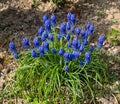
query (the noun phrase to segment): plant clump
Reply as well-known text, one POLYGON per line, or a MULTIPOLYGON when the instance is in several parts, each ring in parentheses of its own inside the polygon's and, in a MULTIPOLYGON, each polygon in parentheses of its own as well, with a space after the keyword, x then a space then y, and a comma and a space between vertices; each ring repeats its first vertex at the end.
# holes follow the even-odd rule
POLYGON ((102 47, 105 37, 101 34, 99 38, 96 46, 92 45, 89 45, 89 37, 93 34, 94 30, 94 25, 89 22, 87 24, 83 29, 79 27, 76 26, 76 16, 73 14, 69 12, 67 15, 67 21, 63 23, 61 23, 59 27, 57 24, 56 17, 53 13, 50 18, 46 15, 43 16, 43 26, 41 26, 38 30, 38 35, 33 39, 34 48, 31 48, 31 46, 28 38, 26 36, 23 40, 22 43, 25 50, 24 52, 18 53, 14 43, 10 42, 9 46, 11 53, 13 53, 15 59, 19 59, 17 61, 19 66, 18 69, 15 74, 14 80, 15 80, 14 84, 15 88, 12 89, 16 90, 15 95, 16 95, 29 100, 29 102, 34 102, 34 100, 39 103, 57 103, 70 102, 74 103, 81 102, 81 103, 87 99, 92 99, 93 103, 95 103, 95 99, 97 86, 103 87, 103 83, 106 79, 107 69, 106 63, 102 61, 100 50, 102 47))

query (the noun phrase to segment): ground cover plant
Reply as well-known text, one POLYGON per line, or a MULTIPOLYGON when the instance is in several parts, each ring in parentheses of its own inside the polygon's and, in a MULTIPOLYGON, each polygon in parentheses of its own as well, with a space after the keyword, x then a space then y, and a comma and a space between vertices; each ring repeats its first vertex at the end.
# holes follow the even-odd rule
POLYGON ((26 36, 22 41, 23 47, 26 49, 22 52, 18 53, 14 42, 10 42, 9 47, 11 52, 14 56, 18 65, 18 69, 15 73, 15 75, 12 81, 12 84, 8 84, 4 89, 2 93, 3 98, 15 97, 19 97, 25 99, 26 99, 30 102, 37 104, 41 103, 42 104, 65 103, 65 102, 74 104, 83 103, 86 99, 90 99, 94 103, 96 103, 95 97, 96 97, 98 93, 101 93, 104 84, 107 80, 107 66, 101 57, 102 55, 100 50, 101 50, 105 37, 101 34, 96 45, 89 45, 89 38, 94 32, 94 27, 92 23, 88 22, 86 26, 83 29, 77 26, 76 25, 76 16, 71 13, 67 13, 67 21, 58 26, 56 22, 56 17, 53 13, 49 19, 48 15, 43 15, 43 25, 38 30, 38 35, 34 38, 33 43, 34 46, 31 46, 29 40, 26 36))

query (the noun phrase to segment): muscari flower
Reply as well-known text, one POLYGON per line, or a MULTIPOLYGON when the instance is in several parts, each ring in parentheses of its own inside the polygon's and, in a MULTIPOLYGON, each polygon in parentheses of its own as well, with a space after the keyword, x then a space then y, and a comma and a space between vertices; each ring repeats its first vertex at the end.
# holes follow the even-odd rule
POLYGON ((73 51, 73 53, 71 54, 73 54, 75 59, 78 59, 80 54, 78 51, 73 51))
POLYGON ((43 33, 45 38, 48 38, 48 34, 45 30, 43 33))
POLYGON ((56 17, 53 13, 51 16, 51 22, 52 26, 55 26, 56 24, 56 17))
POLYGON ((91 24, 89 28, 90 33, 92 34, 94 30, 94 26, 91 24))
POLYGON ((48 20, 48 16, 45 14, 43 17, 43 22, 45 23, 46 20, 48 20))
POLYGON ((91 52, 94 50, 94 46, 92 44, 89 49, 91 52))
POLYGON ((71 28, 71 32, 74 33, 75 29, 75 27, 73 25, 71 28))
POLYGON ((16 48, 14 42, 10 42, 9 45, 10 50, 12 53, 16 53, 16 48))
POLYGON ((54 54, 58 53, 57 52, 55 48, 53 49, 52 50, 53 55, 54 54))
POLYGON ((18 59, 18 57, 17 53, 14 53, 14 58, 17 59, 18 59))
POLYGON ((76 30, 76 35, 80 35, 80 29, 79 26, 76 30))
POLYGON ((42 46, 40 46, 38 50, 39 50, 40 55, 43 56, 44 54, 44 47, 42 46))
POLYGON ((22 41, 24 48, 29 48, 30 47, 29 43, 29 39, 27 38, 23 38, 23 41, 22 41))
POLYGON ((64 52, 65 52, 64 49, 60 48, 59 53, 57 53, 61 56, 63 56, 64 52))
POLYGON ((91 53, 90 52, 86 52, 85 55, 85 61, 86 63, 90 62, 91 53))
POLYGON ((44 50, 45 52, 49 51, 49 44, 46 40, 43 45, 44 46, 44 50))
POLYGON ((78 39, 76 38, 74 38, 72 42, 72 45, 75 47, 73 48, 77 48, 78 43, 78 39))
POLYGON ((48 37, 48 38, 52 43, 54 41, 53 36, 53 34, 49 34, 48 37))
POLYGON ((71 20, 71 16, 72 14, 70 11, 67 15, 67 20, 70 24, 71 20))
POLYGON ((70 56, 69 52, 65 52, 64 55, 64 59, 65 61, 69 61, 69 54, 70 56))
POLYGON ((91 24, 89 21, 87 25, 86 24, 86 29, 89 29, 91 24))
POLYGON ((80 52, 83 52, 84 50, 84 45, 82 43, 79 49, 80 52))
POLYGON ((86 62, 82 61, 80 63, 80 67, 82 67, 85 63, 86 62))
POLYGON ((76 18, 77 17, 73 14, 71 14, 71 20, 72 24, 75 24, 76 18))
POLYGON ((47 32, 50 32, 51 30, 51 22, 48 20, 46 20, 45 23, 45 28, 47 32))
POLYGON ((34 45, 34 47, 38 48, 40 44, 39 41, 38 37, 35 37, 33 41, 34 45))
POLYGON ((68 69, 68 65, 67 64, 64 68, 65 71, 67 72, 69 68, 68 69))
POLYGON ((32 48, 31 55, 32 57, 37 58, 39 56, 35 50, 33 49, 32 48))
POLYGON ((60 34, 66 34, 66 24, 64 23, 63 22, 60 26, 60 34))
POLYGON ((86 32, 83 28, 81 31, 81 37, 84 38, 86 33, 86 32))
POLYGON ((87 45, 88 43, 87 39, 83 39, 85 40, 83 41, 84 45, 87 45))
POLYGON ((38 30, 38 35, 41 36, 42 36, 42 34, 44 31, 43 27, 40 27, 38 30))
POLYGON ((68 42, 68 46, 69 48, 73 45, 72 44, 71 42, 68 42))
POLYGON ((71 26, 69 22, 68 22, 66 26, 66 29, 69 30, 71 29, 71 26))
POLYGON ((44 34, 42 34, 41 39, 42 41, 46 41, 46 38, 44 34))
POLYGON ((66 40, 69 41, 70 39, 70 35, 68 33, 66 36, 66 40))
POLYGON ((99 50, 102 46, 105 39, 106 38, 102 35, 100 35, 98 41, 97 46, 99 50))

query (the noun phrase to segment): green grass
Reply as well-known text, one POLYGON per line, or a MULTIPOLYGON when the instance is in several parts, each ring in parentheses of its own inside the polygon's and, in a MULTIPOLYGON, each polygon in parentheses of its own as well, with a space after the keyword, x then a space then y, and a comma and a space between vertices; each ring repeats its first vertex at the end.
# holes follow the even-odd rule
MULTIPOLYGON (((15 74, 15 75, 11 82, 5 88, 2 94, 2 97, 6 98, 15 97, 19 97, 23 99, 27 99, 28 102, 33 104, 37 104, 41 102, 47 104, 55 104, 58 102, 63 102, 67 101, 69 103, 78 104, 78 102, 82 102, 89 98, 91 100, 95 103, 95 97, 98 93, 99 95, 99 89, 98 91, 97 86, 99 86, 102 92, 103 88, 103 82, 107 82, 107 66, 105 62, 104 64, 101 58, 100 54, 99 54, 96 49, 92 54, 92 58, 90 64, 86 64, 82 67, 77 66, 78 62, 71 62, 69 65, 70 68, 68 72, 65 72, 59 62, 60 59, 58 55, 53 56, 55 55, 50 54, 43 57, 37 58, 32 58, 29 52, 27 53, 25 52, 18 61, 19 65, 19 67, 15 74)), ((81 58, 83 57, 82 55, 81 58)))
POLYGON ((106 35, 107 37, 108 42, 109 42, 114 45, 119 45, 120 43, 120 39, 119 41, 120 37, 120 32, 119 31, 112 28, 113 29, 110 29, 106 35))

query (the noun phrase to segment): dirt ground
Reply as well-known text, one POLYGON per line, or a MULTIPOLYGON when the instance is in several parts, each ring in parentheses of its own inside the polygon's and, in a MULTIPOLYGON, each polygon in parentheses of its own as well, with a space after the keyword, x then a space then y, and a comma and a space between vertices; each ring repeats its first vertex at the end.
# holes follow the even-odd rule
MULTIPOLYGON (((61 8, 57 8, 55 4, 47 2, 43 2, 40 0, 38 0, 38 8, 36 9, 33 4, 31 0, 0 0, 0 69, 4 74, 0 76, 0 92, 3 88, 4 84, 4 76, 8 73, 13 73, 16 68, 16 64, 14 61, 13 57, 10 53, 8 47, 8 45, 10 41, 14 41, 19 51, 23 49, 21 46, 21 42, 24 37, 28 37, 31 42, 36 35, 37 37, 37 32, 39 27, 43 25, 42 20, 42 16, 45 14, 51 15, 53 13, 56 15, 58 24, 66 20, 66 16, 69 11, 73 12, 77 17, 77 25, 79 25, 82 27, 89 21, 95 25, 95 31, 92 37, 92 41, 93 43, 97 39, 100 34, 106 35, 110 28, 114 28, 118 30, 120 30, 120 0, 89 0, 89 2, 84 2, 84 0, 72 0, 71 2, 67 2, 64 6, 61 6, 61 8)), ((120 104, 118 101, 120 100, 120 94, 119 94, 117 99, 119 99, 119 100, 107 102, 109 104, 120 104)), ((112 48, 112 50, 114 50, 113 48, 117 48, 117 53, 119 53, 120 51, 120 46, 114 47, 108 45, 108 48, 112 48)), ((113 70, 116 71, 119 76, 120 72, 120 66, 118 63, 118 66, 113 70)), ((101 103, 103 104, 108 104, 104 102, 104 98, 100 101, 104 103, 101 103)), ((106 44, 108 44, 107 41, 106 44)))

